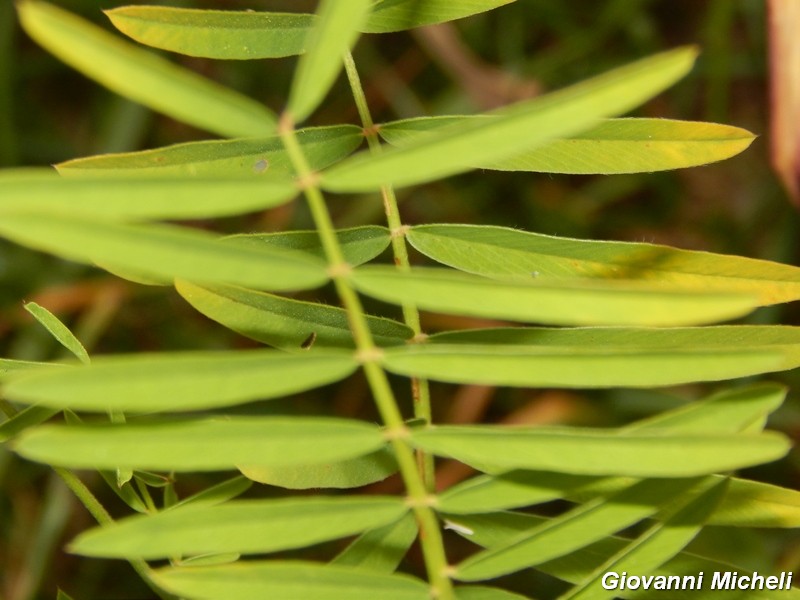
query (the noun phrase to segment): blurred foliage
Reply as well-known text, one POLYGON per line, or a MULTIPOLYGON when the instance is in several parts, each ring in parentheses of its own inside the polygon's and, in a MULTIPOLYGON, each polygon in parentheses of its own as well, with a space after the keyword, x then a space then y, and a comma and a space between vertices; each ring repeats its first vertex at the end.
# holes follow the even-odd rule
MULTIPOLYGON (((363 37, 355 53, 376 120, 475 111, 486 108, 485 102, 508 102, 535 89, 550 90, 656 51, 689 42, 704 50, 695 73, 636 113, 640 116, 719 121, 742 127, 763 135, 742 156, 701 168, 659 174, 586 177, 476 172, 399 192, 405 223, 448 222, 499 224, 560 236, 654 242, 798 264, 798 219, 768 167, 768 117, 764 4, 757 0, 571 0, 519 0, 501 10, 461 21, 442 45, 421 32, 363 37), (471 61, 466 72, 453 67, 454 57, 471 61), (458 39, 475 54, 465 55, 458 39)), ((63 318, 93 353, 253 346, 192 310, 171 288, 149 288, 121 282, 104 273, 1 242, 0 253, 0 356, 39 360, 59 357, 57 344, 22 310, 22 299, 35 300, 63 318)), ((207 134, 152 113, 114 95, 72 71, 31 42, 19 30, 11 1, 0 3, 0 167, 43 165, 90 154, 141 149, 206 138, 207 134)), ((64 543, 91 520, 45 467, 24 462, 0 450, 0 596, 13 600, 54 598, 59 585, 77 599, 145 598, 149 592, 125 563, 84 560, 61 551, 64 543)), ((461 422, 475 420, 541 423, 618 424, 699 396, 712 388, 701 384, 663 391, 527 391, 435 384, 436 421, 461 422)), ((295 59, 237 62, 173 57, 183 64, 281 110, 295 59)), ((725 532, 724 538, 711 528, 694 543, 720 554, 735 552, 739 563, 796 570, 800 553, 790 550, 792 533, 725 532)), ((270 403, 268 410, 369 416, 373 408, 363 381, 358 376, 319 394, 270 403)), ((312 226, 302 202, 251 217, 216 221, 218 231, 271 231, 312 226)), ((215 9, 313 10, 315 2, 295 0, 174 0, 160 4, 215 9)), ((340 227, 383 221, 379 200, 371 196, 344 201, 337 198, 331 208, 340 227)), ((799 374, 791 373, 769 376, 794 388, 771 426, 800 438, 799 374)), ((342 81, 312 123, 358 122, 356 110, 342 81)), ((795 488, 800 487, 800 453, 745 475, 795 488)), ((101 10, 119 5, 115 0, 62 0, 57 3, 111 29, 101 10)), ((758 311, 748 322, 800 324, 798 308, 781 306, 758 311)), ((541 582, 542 575, 518 574, 504 581, 512 588, 558 592, 558 582, 541 582)), ((177 487, 183 496, 209 484, 209 475, 181 478, 177 487)), ((86 479, 113 511, 124 509, 96 476, 86 479)), ((473 324, 428 314, 423 322, 429 330, 473 324)), ((441 479, 452 481, 464 476, 463 470, 442 464, 441 479)), ((390 479, 380 489, 398 491, 400 486, 390 479)), ((250 494, 274 494, 264 487, 250 494)))

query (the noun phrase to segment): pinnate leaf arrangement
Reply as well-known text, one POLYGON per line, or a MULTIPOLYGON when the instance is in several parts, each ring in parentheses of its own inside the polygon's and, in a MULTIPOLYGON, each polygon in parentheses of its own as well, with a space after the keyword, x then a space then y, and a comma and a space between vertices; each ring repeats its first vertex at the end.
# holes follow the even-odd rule
MULTIPOLYGON (((526 597, 489 581, 530 568, 563 581, 563 598, 639 597, 632 591, 606 591, 599 579, 607 571, 680 576, 705 571, 748 570, 685 549, 704 527, 793 527, 800 525, 799 492, 735 477, 732 471, 780 459, 791 449, 787 437, 764 429, 767 418, 784 400, 785 389, 770 383, 742 385, 621 428, 432 424, 429 381, 499 386, 559 388, 644 388, 736 379, 800 366, 800 331, 788 326, 717 325, 761 307, 800 299, 800 269, 770 262, 653 245, 568 239, 501 227, 453 224, 404 225, 394 190, 475 169, 582 174, 613 174, 685 168, 724 159, 745 150, 754 136, 730 125, 619 117, 667 88, 691 70, 697 51, 684 47, 641 59, 562 90, 481 114, 413 118, 374 125, 350 50, 361 34, 381 34, 452 20, 493 9, 510 1, 322 0, 315 15, 130 6, 107 11, 113 26, 140 44, 195 57, 244 60, 300 55, 281 114, 41 0, 21 0, 16 7, 25 32, 55 56, 118 94, 223 138, 138 152, 77 158, 48 169, 0 172, 0 235, 19 244, 105 269, 120 277, 148 285, 172 285, 191 306, 214 321, 267 346, 263 349, 89 356, 68 329, 43 307, 31 304, 28 311, 81 361, 66 365, 0 360, 3 399, 12 416, 0 425, 0 436, 22 457, 54 466, 101 524, 72 539, 68 550, 84 556, 128 560, 159 597, 195 599, 265 598, 316 600, 375 597, 384 600, 512 600, 526 597), (248 415, 231 407, 302 392, 343 380, 360 369, 365 376, 382 422, 318 415, 248 415), (294 201, 306 203, 317 230, 220 237, 202 229, 161 221, 205 219, 252 213, 294 201), (148 491, 153 472, 180 472, 239 471, 238 475, 191 497, 169 499, 159 508, 148 491), (328 203, 338 194, 366 193, 385 206, 386 225, 334 230, 328 203), (341 74, 348 79, 362 123, 303 128, 341 74), (71 469, 97 469, 136 515, 112 521, 71 469), (418 311, 512 321, 518 326, 423 333, 418 311), (456 459, 479 474, 437 494, 433 457, 456 459), (327 558, 296 560, 269 555, 345 538, 327 558), (340 307, 296 299, 288 294, 333 283, 340 307), (405 492, 399 495, 364 494, 355 489, 399 473, 405 492), (457 561, 447 553, 445 528, 475 543, 475 551, 457 561), (404 322, 364 312, 364 296, 400 307, 404 322), (286 490, 267 499, 238 499, 254 482, 286 490), (425 567, 417 572, 400 564, 417 539, 425 567), (558 500, 567 508, 545 519, 526 508, 558 500), (413 399, 401 398, 389 375, 412 381, 413 399), (410 266, 411 248, 433 266, 410 266), (389 247, 395 264, 373 263, 389 247)), ((799 598, 800 591, 760 591, 758 598, 799 598)))

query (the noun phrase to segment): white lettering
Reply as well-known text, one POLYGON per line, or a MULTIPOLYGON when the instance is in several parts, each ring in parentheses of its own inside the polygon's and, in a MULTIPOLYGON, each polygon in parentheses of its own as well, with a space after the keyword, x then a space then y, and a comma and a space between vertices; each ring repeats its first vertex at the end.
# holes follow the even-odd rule
POLYGON ((608 572, 604 574, 601 583, 602 587, 607 590, 614 590, 618 589, 619 581, 619 577, 618 573, 614 572, 608 572), (614 580, 609 583, 609 579, 613 579, 614 580))
POLYGON ((731 584, 731 580, 733 575, 731 572, 715 572, 712 581, 712 585, 711 589, 728 589, 731 584))

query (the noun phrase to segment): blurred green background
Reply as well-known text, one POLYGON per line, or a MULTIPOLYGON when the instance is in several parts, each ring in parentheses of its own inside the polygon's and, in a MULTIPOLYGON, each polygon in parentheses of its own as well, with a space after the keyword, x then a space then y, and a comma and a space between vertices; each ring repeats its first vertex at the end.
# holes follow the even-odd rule
MULTIPOLYGON (((679 172, 601 177, 475 172, 399 192, 405 222, 492 223, 560 236, 653 242, 798 264, 798 217, 768 166, 769 125, 765 8, 762 0, 520 0, 503 8, 433 32, 364 36, 354 52, 376 121, 435 114, 476 112, 573 82, 643 56, 682 44, 698 44, 703 53, 692 75, 635 113, 642 116, 715 121, 747 128, 760 136, 744 154, 723 163, 679 172)), ((255 345, 198 315, 169 288, 149 288, 123 282, 101 271, 57 259, 0 241, 0 356, 43 361, 63 356, 57 344, 22 311, 22 300, 36 300, 60 316, 95 353, 241 347, 255 345)), ((50 164, 95 153, 130 151, 207 138, 211 136, 121 99, 68 68, 39 48, 20 31, 11 1, 0 2, 0 165, 4 168, 50 164)), ((76 599, 144 599, 152 596, 125 563, 82 559, 63 552, 64 543, 92 522, 48 469, 22 461, 0 447, 0 599, 54 598, 59 585, 76 599)), ((433 392, 438 421, 474 420, 615 425, 721 389, 721 385, 698 385, 658 391, 602 391, 495 390, 476 386, 434 385, 433 392)), ((708 530, 695 543, 696 548, 756 569, 796 569, 800 563, 797 536, 789 532, 708 530)), ((177 62, 265 102, 277 112, 282 108, 295 60, 239 62, 173 57, 177 62)), ((331 413, 372 418, 373 411, 365 384, 358 378, 264 408, 269 411, 331 413)), ((274 231, 312 226, 301 202, 258 215, 196 224, 220 231, 274 231)), ((312 11, 316 2, 301 0, 175 0, 161 4, 198 8, 312 11)), ((339 226, 382 222, 382 205, 376 196, 332 199, 331 208, 339 226)), ((342 80, 310 124, 358 123, 357 113, 342 80)), ((790 385, 789 399, 770 424, 798 439, 800 375, 791 372, 768 377, 790 385)), ((747 472, 747 476, 798 489, 800 485, 800 455, 796 451, 783 461, 747 472)), ((561 590, 559 583, 529 573, 506 578, 498 583, 542 599, 561 590)), ((100 10, 121 4, 113 0, 56 0, 57 4, 111 29, 100 10)), ((799 324, 798 307, 791 305, 759 310, 746 322, 799 324)), ((125 508, 94 475, 84 477, 116 516, 126 514, 125 508)), ((481 325, 477 321, 426 315, 427 330, 481 325)), ((206 476, 182 477, 176 485, 183 496, 216 480, 206 476)), ((338 543, 306 551, 305 558, 324 557, 342 545, 338 543)), ((444 485, 465 474, 442 464, 441 479, 444 485)), ((452 536, 452 560, 469 551, 468 545, 452 536)), ((413 551, 403 568, 419 573, 421 560, 413 551)), ((389 480, 379 490, 398 492, 397 483, 389 480)), ((280 494, 260 487, 249 495, 280 494)))

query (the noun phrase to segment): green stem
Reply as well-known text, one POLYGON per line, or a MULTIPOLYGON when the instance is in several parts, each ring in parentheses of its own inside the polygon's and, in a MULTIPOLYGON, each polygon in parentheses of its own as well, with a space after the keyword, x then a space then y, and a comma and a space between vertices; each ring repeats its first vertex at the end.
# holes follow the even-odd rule
MULTIPOLYGON (((106 526, 114 523, 113 519, 84 483, 72 471, 59 467, 52 467, 56 473, 101 526, 106 526)), ((128 561, 135 571, 154 593, 163 600, 177 600, 177 597, 162 591, 156 583, 152 580, 149 567, 145 561, 132 559, 128 561)))
MULTIPOLYGON (((397 200, 393 186, 385 185, 380 188, 388 226, 391 232, 391 243, 395 263, 398 269, 405 271, 410 269, 408 249, 405 237, 405 228, 402 223, 397 200)), ((344 57, 345 70, 360 117, 370 151, 377 154, 381 152, 381 146, 356 66, 351 53, 347 52, 344 57)), ((426 379, 412 378, 412 393, 415 417, 428 423, 432 422, 431 402, 429 385, 426 379)), ((421 451, 417 451, 417 459, 427 490, 432 493, 435 491, 435 476, 433 456, 421 451)), ((419 312, 415 304, 403 303, 402 308, 405 323, 412 329, 416 340, 423 338, 419 312)))
POLYGON ((386 374, 380 365, 382 352, 375 344, 359 297, 350 282, 351 267, 345 260, 329 213, 321 191, 317 184, 317 176, 311 169, 297 140, 293 120, 290 114, 284 112, 279 122, 278 131, 300 181, 326 256, 330 275, 346 312, 356 345, 357 355, 362 365, 395 455, 409 498, 409 502, 420 526, 420 538, 433 596, 442 600, 454 600, 452 583, 448 575, 448 569, 441 532, 437 518, 431 507, 432 499, 418 470, 413 451, 406 440, 408 433, 386 374))

